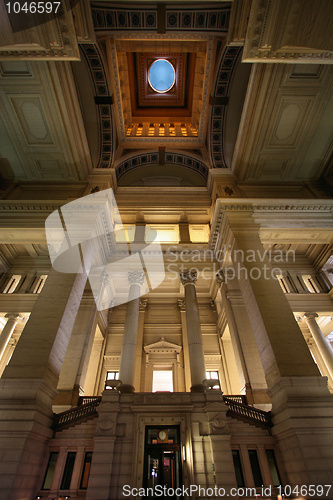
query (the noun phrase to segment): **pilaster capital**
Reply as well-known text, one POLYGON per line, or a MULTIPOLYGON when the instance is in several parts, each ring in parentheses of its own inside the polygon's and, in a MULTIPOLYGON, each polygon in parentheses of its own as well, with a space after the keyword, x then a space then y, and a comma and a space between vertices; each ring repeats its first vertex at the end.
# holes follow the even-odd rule
POLYGON ((101 273, 100 278, 100 282, 103 287, 107 287, 109 283, 109 273, 105 270, 101 273))
POLYGON ((186 311, 185 300, 181 299, 178 299, 178 306, 180 311, 183 312, 181 311, 186 311))
POLYGON ((128 281, 130 285, 135 284, 139 284, 140 286, 143 284, 145 276, 143 271, 128 271, 128 281))
POLYGON ((318 314, 314 312, 308 312, 304 314, 305 319, 314 319, 318 318, 318 314))
POLYGON ((210 306, 213 311, 216 311, 216 304, 214 300, 215 299, 210 298, 210 306))
POLYGON ((218 287, 220 287, 224 282, 225 284, 225 275, 223 270, 221 268, 216 275, 216 282, 218 287))
POLYGON ((182 271, 180 274, 181 283, 185 286, 188 284, 195 284, 195 283, 197 280, 197 271, 195 270, 185 270, 187 271, 182 271))
POLYGON ((146 310, 148 301, 147 299, 142 299, 144 300, 140 300, 139 306, 139 310, 142 312, 144 312, 146 310))

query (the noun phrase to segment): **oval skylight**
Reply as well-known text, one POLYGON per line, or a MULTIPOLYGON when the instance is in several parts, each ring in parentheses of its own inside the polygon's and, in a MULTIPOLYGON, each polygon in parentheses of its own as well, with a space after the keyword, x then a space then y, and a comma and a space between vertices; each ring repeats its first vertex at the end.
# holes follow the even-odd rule
POLYGON ((172 64, 168 61, 164 59, 159 59, 154 61, 150 67, 148 73, 148 80, 150 85, 156 92, 161 93, 165 93, 169 91, 173 86, 175 82, 175 70, 172 64))

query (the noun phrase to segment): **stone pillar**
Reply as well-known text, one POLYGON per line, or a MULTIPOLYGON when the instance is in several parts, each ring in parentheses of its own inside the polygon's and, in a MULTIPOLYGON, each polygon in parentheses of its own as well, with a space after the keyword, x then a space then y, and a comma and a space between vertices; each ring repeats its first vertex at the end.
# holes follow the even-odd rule
POLYGON ((18 321, 19 317, 19 313, 9 313, 4 316, 8 319, 7 320, 6 324, 4 327, 0 335, 0 359, 1 359, 9 341, 18 321))
POLYGON ((190 244, 191 242, 188 222, 184 221, 183 221, 179 223, 179 237, 180 241, 178 242, 181 244, 190 244))
POLYGON ((36 272, 37 271, 28 271, 28 272, 24 280, 24 281, 19 290, 19 293, 29 293, 30 289, 35 278, 36 272))
POLYGON ((287 299, 275 275, 259 236, 260 227, 253 218, 251 210, 242 212, 232 211, 226 211, 225 221, 229 228, 229 234, 233 241, 230 249, 230 256, 232 260, 232 266, 230 273, 234 274, 237 278, 255 339, 265 374, 268 387, 272 386, 280 377, 301 376, 319 376, 319 372, 314 362, 304 339, 296 322, 287 299), (288 344, 288 349, 284 348, 288 344))
MULTIPOLYGON (((234 315, 229 301, 227 297, 225 281, 224 274, 220 271, 216 277, 217 284, 220 288, 221 297, 223 306, 224 306, 228 325, 229 327, 231 339, 233 347, 240 380, 244 385, 247 394, 251 390, 251 386, 248 372, 243 352, 238 333, 238 331, 234 315)), ((250 403, 253 401, 249 401, 250 403)))
POLYGON ((140 392, 141 386, 141 373, 142 367, 143 345, 143 341, 144 321, 144 317, 147 306, 147 300, 140 300, 139 311, 139 319, 137 339, 136 355, 135 370, 135 374, 134 381, 135 391, 140 392))
POLYGON ((80 305, 62 367, 57 388, 58 394, 54 404, 61 406, 61 410, 57 408, 57 411, 63 411, 71 406, 77 406, 79 396, 84 395, 84 383, 94 339, 97 317, 97 312, 96 305, 92 297, 84 297, 80 305))
POLYGON ((182 335, 182 339, 184 359, 184 368, 185 386, 186 392, 189 392, 191 387, 190 363, 189 356, 188 337, 187 333, 186 316, 186 309, 184 300, 180 299, 178 302, 178 306, 180 310, 181 320, 182 335))
MULTIPOLYGON (((309 484, 317 485, 330 483, 330 471, 333 467, 333 457, 331 443, 333 439, 333 410, 332 397, 328 391, 326 378, 320 376, 319 370, 314 362, 287 300, 277 280, 260 238, 260 226, 257 220, 263 220, 266 207, 262 212, 254 206, 256 202, 235 200, 220 203, 220 219, 223 223, 215 252, 223 250, 223 245, 228 246, 229 256, 232 262, 232 270, 236 275, 252 328, 263 367, 272 404, 272 433, 275 437, 290 485, 309 484)), ((281 232, 283 227, 293 227, 287 218, 289 206, 284 210, 279 206, 277 210, 281 232)), ((263 224, 270 224, 273 214, 269 213, 270 220, 265 218, 263 224)), ((291 222, 299 226, 300 222, 291 222)))
POLYGON ((118 389, 122 392, 134 392, 135 363, 136 357, 137 336, 139 319, 140 295, 140 290, 144 280, 144 273, 141 271, 128 271, 128 279, 130 284, 127 308, 125 323, 124 327, 123 342, 120 362, 119 377, 121 384, 118 389))
MULTIPOLYGON (((264 372, 251 326, 244 302, 236 279, 226 279, 220 270, 217 276, 217 283, 221 283, 220 288, 220 293, 224 307, 237 362, 241 367, 244 378, 247 399, 249 404, 261 405, 270 404, 270 401, 266 393, 267 385, 264 372)), ((266 407, 261 408, 266 410, 266 407)))
POLYGON ((185 295, 186 317, 190 366, 191 374, 191 391, 198 392, 204 392, 206 388, 203 382, 206 378, 206 373, 205 362, 200 321, 195 286, 195 282, 197 279, 197 272, 187 271, 180 273, 181 281, 185 289, 185 295))
POLYGON ((333 352, 331 347, 326 339, 317 322, 315 318, 319 315, 315 313, 305 313, 305 320, 314 339, 320 353, 326 365, 328 372, 333 380, 333 352))
POLYGON ((134 243, 138 243, 143 244, 145 243, 145 239, 146 223, 144 222, 136 222, 135 229, 134 239, 134 243))
POLYGON ((33 498, 45 455, 48 440, 52 438, 52 403, 57 393, 56 389, 59 375, 87 278, 86 273, 76 275, 60 273, 52 269, 22 334, 11 359, 0 381, 0 424, 3 429, 0 439, 0 446, 4 455, 10 457, 7 461, 0 464, 0 498, 11 500, 19 500, 25 498, 33 498), (9 429, 7 421, 12 422, 9 429))

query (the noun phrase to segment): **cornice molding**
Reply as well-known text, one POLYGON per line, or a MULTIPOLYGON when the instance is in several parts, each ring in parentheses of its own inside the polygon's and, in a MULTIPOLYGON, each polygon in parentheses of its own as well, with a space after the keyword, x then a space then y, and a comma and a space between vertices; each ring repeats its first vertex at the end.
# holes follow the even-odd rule
MULTIPOLYGON (((319 20, 321 31, 319 33, 318 18, 315 31, 311 25, 314 21, 307 18, 306 2, 298 0, 292 0, 286 3, 279 0, 256 0, 252 2, 245 42, 243 61, 250 62, 271 62, 318 63, 333 64, 333 51, 321 49, 325 35, 329 30, 330 6, 328 2, 327 7, 326 26, 325 23, 325 13, 321 13, 319 20), (295 30, 296 23, 295 18, 304 30, 301 37, 299 28, 295 30)), ((317 8, 322 9, 322 2, 317 8)))
MULTIPOLYGON (((3 22, 3 39, 8 40, 8 45, 0 47, 0 60, 10 60, 14 59, 19 60, 63 60, 68 61, 72 60, 79 61, 80 59, 78 46, 74 26, 72 13, 63 4, 59 10, 59 14, 52 20, 46 24, 45 23, 35 26, 30 26, 29 29, 25 29, 24 24, 14 32, 6 9, 3 2, 3 7, 1 7, 1 14, 3 22)), ((25 13, 21 13, 20 17, 24 18, 25 13)))
MULTIPOLYGON (((278 211, 280 215, 283 213, 295 220, 295 216, 298 223, 302 223, 301 215, 305 214, 306 226, 308 229, 323 228, 322 216, 325 214, 333 224, 333 200, 290 200, 286 199, 280 200, 262 199, 264 200, 254 199, 217 199, 213 220, 209 245, 211 249, 215 247, 220 233, 225 222, 225 216, 226 212, 237 212, 251 216, 255 219, 261 219, 266 216, 270 221, 273 215, 278 211), (309 226, 309 215, 313 215, 314 225, 309 226), (320 220, 317 218, 320 214, 320 220)), ((280 228, 286 227, 291 228, 287 221, 289 218, 285 217, 281 220, 280 228)))

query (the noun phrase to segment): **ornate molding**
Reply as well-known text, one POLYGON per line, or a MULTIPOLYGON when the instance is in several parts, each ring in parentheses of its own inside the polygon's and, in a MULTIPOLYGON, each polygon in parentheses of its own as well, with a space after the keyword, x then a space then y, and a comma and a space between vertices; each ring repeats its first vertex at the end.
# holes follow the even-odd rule
POLYGON ((196 270, 188 270, 180 273, 180 278, 182 285, 193 284, 197 281, 197 274, 198 274, 196 270))
MULTIPOLYGON (((224 131, 225 117, 227 105, 227 100, 225 104, 213 104, 211 112, 210 133, 210 154, 213 168, 229 168, 225 160, 223 143, 224 131)), ((216 100, 227 99, 229 96, 231 82, 235 67, 242 51, 242 47, 230 46, 232 47, 226 47, 221 56, 219 67, 215 84, 214 94, 213 95, 216 100)))
MULTIPOLYGON (((205 163, 190 155, 179 152, 168 152, 164 152, 164 163, 169 164, 186 167, 197 172, 206 179, 208 178, 209 168, 205 163)), ((151 164, 159 164, 159 151, 154 151, 152 152, 142 153, 128 158, 119 164, 116 168, 116 176, 118 180, 127 172, 135 168, 151 164)))
POLYGON ((214 415, 212 419, 210 419, 210 434, 214 435, 218 435, 227 434, 228 432, 228 425, 225 412, 221 413, 219 412, 214 415))
POLYGON ((144 346, 144 351, 149 354, 152 353, 175 353, 179 354, 182 349, 182 346, 168 342, 164 338, 163 336, 159 341, 149 345, 144 346))
MULTIPOLYGON (((186 31, 204 33, 227 33, 229 25, 231 6, 227 3, 218 7, 207 7, 203 8, 193 6, 180 8, 176 6, 168 6, 165 11, 165 15, 163 22, 166 33, 173 32, 186 31)), ((155 6, 149 7, 133 7, 129 10, 121 7, 103 7, 99 6, 92 8, 93 19, 95 31, 129 31, 133 30, 145 32, 157 32, 159 27, 158 10, 155 6)))
MULTIPOLYGON (((300 223, 299 215, 303 213, 307 216, 307 224, 309 214, 315 215, 314 221, 319 224, 317 227, 322 228, 322 222, 318 223, 318 214, 322 218, 324 214, 328 216, 328 220, 333 222, 333 202, 330 200, 311 200, 295 202, 288 200, 279 200, 275 202, 271 200, 262 200, 254 199, 243 201, 240 199, 234 199, 227 202, 219 198, 217 205, 211 232, 210 247, 214 249, 225 220, 225 212, 248 212, 256 219, 267 217, 272 220, 271 216, 278 212, 284 212, 289 215, 295 220, 295 217, 300 223)), ((290 228, 290 224, 286 221, 285 228, 290 228)), ((312 226, 313 230, 317 226, 312 226)))
MULTIPOLYGON (((3 38, 8 41, 8 45, 0 47, 0 60, 14 59, 25 60, 29 59, 34 60, 80 60, 79 51, 73 21, 72 13, 67 9, 63 1, 59 13, 48 22, 46 28, 44 23, 36 25, 33 20, 33 25, 29 25, 24 13, 10 18, 5 8, 1 9, 1 14, 4 18, 3 29, 3 38), (11 27, 14 21, 14 29, 11 27)), ((36 16, 30 16, 30 20, 36 16)))
MULTIPOLYGON (((250 62, 264 62, 325 63, 333 63, 333 51, 324 49, 325 45, 330 47, 330 41, 325 39, 325 33, 330 32, 329 23, 331 6, 327 4, 326 16, 322 11, 316 20, 315 30, 313 25, 314 21, 309 18, 309 9, 301 0, 292 0, 286 3, 279 0, 257 0, 252 3, 244 49, 243 61, 250 62)), ((322 9, 322 2, 318 9, 322 9)))
POLYGON ((110 168, 114 158, 114 150, 113 146, 114 142, 114 134, 112 112, 112 104, 106 101, 111 99, 111 89, 109 84, 108 77, 102 54, 97 44, 86 43, 81 45, 82 52, 83 52, 88 65, 94 86, 95 92, 95 97, 101 99, 105 98, 105 104, 97 104, 100 127, 100 136, 101 140, 100 155, 97 168, 110 168))

